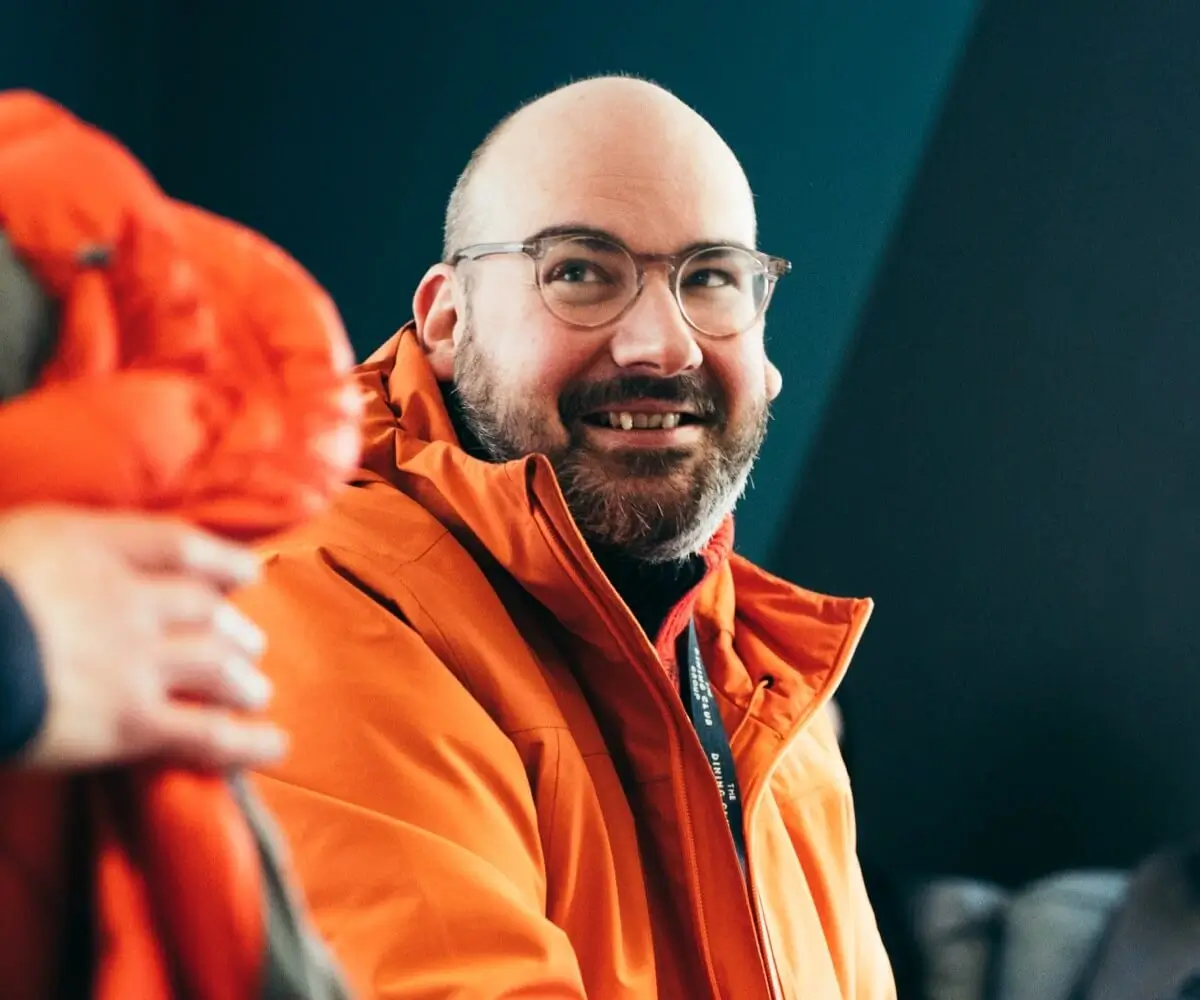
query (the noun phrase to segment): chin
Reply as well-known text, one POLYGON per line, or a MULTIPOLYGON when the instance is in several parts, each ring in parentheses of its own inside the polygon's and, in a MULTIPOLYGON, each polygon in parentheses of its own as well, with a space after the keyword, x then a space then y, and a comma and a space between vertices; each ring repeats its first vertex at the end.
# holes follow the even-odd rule
POLYGON ((684 559, 702 551, 715 534, 744 486, 745 477, 721 485, 709 483, 696 471, 698 457, 692 453, 647 452, 643 450, 630 455, 579 450, 557 468, 565 498, 580 529, 587 539, 651 562, 668 562, 684 559))
POLYGON ((655 537, 632 540, 623 547, 632 555, 646 562, 659 564, 684 561, 701 553, 715 534, 720 524, 720 518, 711 524, 698 523, 685 531, 665 537, 655 537))
POLYGON ((679 449, 659 450, 632 449, 613 451, 590 451, 589 456, 597 470, 607 477, 618 478, 638 484, 639 489, 659 487, 663 490, 685 493, 690 490, 699 456, 689 450, 679 449))
POLYGON ((612 488, 600 490, 585 501, 585 511, 580 511, 592 530, 585 533, 609 546, 623 550, 631 556, 650 562, 660 563, 684 560, 703 551, 724 520, 725 510, 696 511, 694 498, 687 492, 666 484, 646 484, 626 482, 621 489, 612 488))

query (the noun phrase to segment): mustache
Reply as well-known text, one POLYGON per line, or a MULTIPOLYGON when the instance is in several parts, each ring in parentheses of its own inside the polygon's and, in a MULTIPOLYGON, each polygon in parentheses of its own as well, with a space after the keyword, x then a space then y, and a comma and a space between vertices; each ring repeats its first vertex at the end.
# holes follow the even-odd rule
POLYGON ((697 372, 688 372, 665 378, 643 375, 628 375, 601 382, 594 382, 571 386, 560 395, 559 406, 560 416, 566 424, 598 409, 616 407, 623 403, 649 399, 662 402, 682 404, 703 419, 712 421, 723 420, 725 410, 723 393, 709 379, 697 372))

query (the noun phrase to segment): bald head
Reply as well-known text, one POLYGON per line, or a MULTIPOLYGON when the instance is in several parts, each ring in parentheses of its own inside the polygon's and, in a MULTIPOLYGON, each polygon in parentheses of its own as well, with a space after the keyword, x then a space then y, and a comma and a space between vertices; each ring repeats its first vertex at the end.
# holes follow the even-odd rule
POLYGON ((749 184, 734 154, 707 121, 664 88, 637 78, 606 76, 589 79, 557 89, 516 111, 497 126, 474 153, 453 192, 447 209, 444 251, 446 259, 470 243, 523 239, 544 226, 577 223, 612 229, 604 222, 626 217, 626 228, 636 224, 638 233, 619 233, 632 244, 643 243, 642 249, 671 249, 654 245, 656 236, 678 231, 680 222, 697 230, 708 223, 722 231, 695 232, 695 239, 731 239, 753 244, 755 237, 754 206, 749 184), (678 215, 681 211, 693 219, 662 219, 660 235, 658 213, 678 215))

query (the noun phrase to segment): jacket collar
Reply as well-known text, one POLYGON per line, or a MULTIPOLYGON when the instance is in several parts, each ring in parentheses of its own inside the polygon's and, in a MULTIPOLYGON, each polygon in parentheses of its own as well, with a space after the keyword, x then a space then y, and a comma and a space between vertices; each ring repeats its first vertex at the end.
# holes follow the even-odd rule
MULTIPOLYGON (((505 463, 482 462, 462 449, 438 384, 410 322, 360 366, 356 375, 365 394, 364 453, 359 482, 386 481, 418 502, 474 554, 499 566, 568 629, 609 654, 616 654, 612 633, 615 615, 624 614, 629 629, 639 632, 573 523, 548 459, 538 454, 505 463)), ((712 679, 745 709, 766 686, 773 729, 788 730, 803 720, 840 680, 872 608, 869 600, 824 597, 789 585, 732 554, 733 524, 729 518, 704 552, 709 571, 701 584, 668 616, 656 651, 663 657, 694 611, 702 637, 731 644, 750 672, 712 679)), ((720 664, 710 664, 710 673, 719 673, 720 664)))

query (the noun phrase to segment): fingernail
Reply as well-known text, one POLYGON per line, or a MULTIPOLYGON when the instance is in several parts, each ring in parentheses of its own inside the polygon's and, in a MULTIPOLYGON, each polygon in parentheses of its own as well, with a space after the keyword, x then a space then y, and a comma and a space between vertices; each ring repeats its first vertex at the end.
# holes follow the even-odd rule
POLYGON ((261 574, 261 564, 257 557, 251 554, 245 554, 236 559, 232 568, 232 575, 241 585, 248 585, 258 581, 261 574))
POLYGON ((247 665, 245 669, 239 672, 238 686, 244 702, 247 708, 258 709, 265 707, 270 700, 273 689, 271 682, 266 676, 247 665))
POLYGON ((216 732, 215 741, 223 753, 240 761, 244 764, 257 765, 275 762, 286 755, 290 743, 285 733, 274 726, 261 724, 247 724, 228 719, 216 732))
POLYGON ((246 585, 257 581, 261 571, 260 560, 253 550, 199 533, 191 535, 184 539, 183 558, 184 565, 196 571, 225 575, 237 585, 246 585))
POLYGON ((287 735, 279 729, 270 728, 261 730, 260 735, 256 742, 256 750, 261 759, 275 761, 286 755, 289 747, 289 741, 287 735))
POLYGON ((229 549, 226 562, 230 576, 239 584, 244 586, 256 582, 261 574, 261 564, 259 559, 253 552, 240 549, 229 549))
POLYGON ((216 614, 216 626, 218 630, 239 645, 239 647, 251 657, 257 659, 265 649, 266 640, 264 633, 232 604, 222 603, 216 614))

